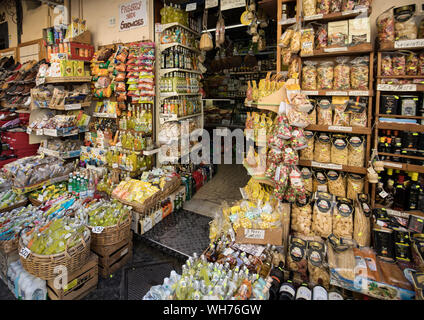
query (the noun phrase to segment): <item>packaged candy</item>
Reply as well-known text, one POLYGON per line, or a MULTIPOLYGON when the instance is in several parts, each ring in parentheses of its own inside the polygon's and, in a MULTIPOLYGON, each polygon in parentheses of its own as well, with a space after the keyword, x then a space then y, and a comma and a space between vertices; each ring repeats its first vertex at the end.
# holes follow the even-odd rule
POLYGON ((351 78, 351 88, 357 90, 368 90, 369 74, 369 70, 368 57, 357 57, 351 61, 351 68, 350 72, 351 78))
POLYGON ((332 13, 336 12, 340 12, 342 9, 343 0, 334 0, 330 1, 330 12, 332 13))
POLYGON ((317 88, 317 73, 316 64, 318 64, 314 61, 305 61, 304 65, 302 69, 302 89, 305 90, 316 90, 317 88))
POLYGON ((331 162, 337 164, 343 165, 347 165, 348 161, 348 154, 347 141, 345 136, 336 134, 332 137, 331 158, 331 162))
POLYGON ((343 0, 342 11, 344 11, 353 10, 355 6, 355 0, 343 0))
POLYGON ((316 139, 315 142, 314 161, 320 162, 323 163, 330 163, 331 161, 330 155, 331 153, 331 141, 330 137, 326 134, 324 133, 320 133, 316 139))
POLYGON ((336 90, 348 90, 350 87, 350 68, 348 64, 347 65, 348 59, 349 58, 343 57, 338 57, 336 60, 337 64, 334 69, 334 80, 333 89, 336 90))
POLYGON ((292 136, 290 140, 292 146, 294 150, 298 151, 299 150, 305 149, 308 145, 307 143, 307 139, 305 137, 303 130, 298 128, 294 128, 292 132, 292 136))
POLYGON ((333 66, 333 62, 329 61, 323 61, 325 62, 321 62, 317 69, 317 79, 318 89, 332 89, 333 85, 333 79, 334 73, 333 66))
POLYGON ((267 159, 275 164, 277 164, 283 161, 283 153, 281 149, 277 148, 271 148, 268 153, 268 157, 267 159))

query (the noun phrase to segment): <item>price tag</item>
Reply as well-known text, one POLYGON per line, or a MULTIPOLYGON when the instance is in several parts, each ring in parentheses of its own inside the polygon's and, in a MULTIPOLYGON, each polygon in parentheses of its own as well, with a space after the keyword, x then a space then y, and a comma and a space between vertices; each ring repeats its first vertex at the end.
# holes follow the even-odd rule
POLYGON ((345 132, 352 132, 352 127, 336 126, 329 126, 328 128, 329 130, 345 132))
POLYGON ((265 237, 265 230, 253 229, 245 229, 245 238, 250 239, 262 239, 262 241, 265 237))
POLYGON ((158 33, 162 33, 163 31, 163 27, 161 23, 156 23, 155 26, 155 32, 158 33))
POLYGON ((318 91, 308 91, 302 90, 302 93, 306 95, 318 95, 318 91))
POLYGON ((28 248, 25 247, 23 248, 19 251, 19 255, 25 259, 27 259, 27 258, 31 252, 28 248))
POLYGON ((104 227, 100 226, 96 226, 92 228, 92 232, 96 234, 98 234, 102 233, 102 232, 104 229, 104 227))
POLYGON ((370 91, 363 90, 359 90, 361 91, 349 91, 349 96, 368 96, 369 92, 370 91))
POLYGON ((143 222, 143 231, 144 233, 148 231, 152 228, 152 219, 150 218, 146 218, 143 222))
POLYGON ((367 12, 368 11, 367 8, 359 8, 361 9, 350 10, 344 11, 343 10, 342 15, 347 15, 359 13, 363 12, 367 12))
POLYGON ((117 163, 113 163, 115 164, 112 164, 112 168, 117 169, 118 168, 118 164, 117 163))
POLYGON ((282 20, 280 24, 282 25, 286 25, 296 23, 296 18, 289 18, 291 19, 282 20))
POLYGON ((308 21, 312 20, 321 19, 323 18, 323 14, 318 14, 314 15, 306 16, 302 19, 304 19, 304 21, 308 21))
POLYGON ((388 195, 388 193, 383 190, 384 191, 382 191, 379 193, 380 197, 384 198, 383 199, 387 197, 388 195))
POLYGON ((377 86, 377 90, 382 91, 417 91, 417 89, 416 84, 403 84, 399 85, 385 84, 378 84, 377 86))
POLYGON ((26 132, 27 134, 31 134, 32 133, 32 129, 28 127, 27 126, 26 132))
POLYGON ((383 162, 384 166, 399 168, 401 168, 404 166, 401 164, 399 164, 391 162, 383 162))
POLYGON ((44 134, 44 130, 42 129, 37 129, 35 133, 37 135, 43 135, 44 134))
POLYGON ((205 3, 205 9, 211 8, 213 7, 217 7, 218 5, 218 0, 206 0, 205 3))
POLYGON ((68 104, 64 106, 64 109, 67 110, 77 110, 81 109, 81 104, 68 104))
POLYGON ((327 91, 326 94, 326 96, 348 96, 348 92, 344 91, 327 91))
POLYGON ((343 52, 348 50, 348 48, 346 47, 335 47, 331 48, 324 48, 324 52, 329 52, 327 53, 334 52, 343 52))
POLYGON ((343 166, 338 164, 326 163, 321 163, 313 161, 311 162, 311 166, 320 168, 331 169, 338 170, 342 170, 343 166))
POLYGON ((196 10, 197 6, 197 4, 195 1, 194 3, 190 3, 186 5, 186 10, 187 12, 196 10))
POLYGON ((394 46, 394 48, 409 48, 420 47, 424 47, 424 39, 416 39, 414 40, 403 40, 395 41, 394 46))
POLYGON ((286 112, 287 104, 285 102, 281 102, 279 108, 278 113, 281 114, 285 114, 286 112))
POLYGON ((162 219, 162 210, 161 209, 157 211, 156 211, 154 215, 154 218, 155 224, 159 223, 162 219))
POLYGON ((265 247, 260 245, 244 244, 237 244, 237 243, 232 246, 237 249, 245 252, 252 255, 259 257, 262 253, 264 251, 265 247))
POLYGON ((246 1, 244 0, 221 0, 221 11, 227 10, 240 7, 245 7, 246 5, 246 1))

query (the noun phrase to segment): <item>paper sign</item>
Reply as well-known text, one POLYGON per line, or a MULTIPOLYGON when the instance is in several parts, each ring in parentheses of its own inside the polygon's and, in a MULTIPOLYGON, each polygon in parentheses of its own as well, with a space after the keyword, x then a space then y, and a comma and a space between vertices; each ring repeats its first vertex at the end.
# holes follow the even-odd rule
POLYGON ((283 20, 279 23, 282 25, 286 25, 296 23, 296 18, 291 18, 289 19, 283 20))
POLYGON ((27 126, 26 132, 27 134, 31 134, 32 133, 32 129, 28 127, 27 126))
POLYGON ((359 13, 363 12, 367 12, 367 8, 363 8, 359 9, 351 10, 344 11, 343 10, 342 15, 347 15, 359 13))
POLYGON ((161 209, 157 211, 156 211, 154 215, 154 218, 155 224, 159 223, 162 219, 162 209, 161 209))
POLYGON ((195 3, 190 3, 186 5, 186 10, 187 12, 196 10, 197 6, 197 3, 193 2, 195 3))
POLYGON ((341 52, 346 51, 349 49, 346 47, 336 47, 332 48, 324 48, 324 52, 329 52, 327 53, 334 52, 341 52))
POLYGON ((416 84, 402 84, 398 85, 388 84, 378 84, 377 86, 377 90, 382 91, 417 91, 417 89, 416 84))
POLYGON ((64 109, 67 110, 77 110, 81 109, 81 104, 68 104, 64 106, 64 109))
POLYGON ((352 127, 336 126, 329 126, 328 128, 329 130, 345 132, 352 132, 352 127))
POLYGON ((424 39, 416 39, 414 40, 403 40, 395 41, 394 46, 394 48, 409 48, 420 47, 424 47, 424 39))
POLYGON ((384 166, 394 167, 397 168, 401 168, 403 167, 402 164, 400 164, 389 162, 383 162, 384 166))
POLYGON ((152 228, 152 219, 150 218, 146 218, 143 223, 143 231, 144 233, 148 231, 152 228))
POLYGON ((244 0, 221 0, 221 11, 241 7, 245 7, 246 5, 246 1, 244 0))
POLYGON ((253 229, 245 229, 245 238, 250 239, 264 239, 265 237, 265 230, 253 229))
POLYGON ((308 91, 302 90, 302 93, 306 95, 318 95, 318 91, 308 91))
POLYGON ((317 19, 321 19, 323 18, 323 14, 318 14, 314 15, 306 16, 302 19, 304 19, 304 21, 308 21, 317 19))
POLYGON ((128 253, 129 249, 127 247, 126 249, 122 251, 120 255, 121 257, 128 253))
POLYGON ((96 234, 98 234, 102 233, 102 232, 104 229, 104 227, 100 226, 96 226, 92 228, 92 232, 96 234))
POLYGON ((286 109, 287 105, 285 102, 281 102, 279 108, 278 113, 280 114, 284 114, 286 113, 286 109))
POLYGON ((348 92, 344 91, 327 91, 326 94, 326 96, 348 96, 348 92))
POLYGON ((218 0, 206 0, 205 3, 205 9, 211 8, 213 7, 217 7, 218 5, 218 0))
POLYGON ((343 166, 338 164, 326 163, 321 163, 313 161, 311 162, 311 166, 320 168, 331 169, 338 170, 342 170, 343 166))
POLYGON ((364 90, 360 90, 358 91, 349 91, 349 96, 367 96, 369 95, 369 91, 364 90))
POLYGON ((119 13, 120 17, 119 26, 119 31, 126 31, 141 27, 148 25, 147 8, 147 0, 136 0, 119 5, 119 13))
POLYGON ((19 251, 19 255, 25 259, 27 259, 27 258, 31 252, 28 248, 25 247, 23 248, 19 251))

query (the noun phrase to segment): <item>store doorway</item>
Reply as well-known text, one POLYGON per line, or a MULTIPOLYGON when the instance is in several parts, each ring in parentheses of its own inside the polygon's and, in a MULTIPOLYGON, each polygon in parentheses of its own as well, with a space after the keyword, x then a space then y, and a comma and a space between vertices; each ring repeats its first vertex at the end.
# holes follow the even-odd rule
POLYGON ((8 23, 6 22, 2 22, 4 23, 0 23, 0 50, 9 48, 8 27, 8 23))

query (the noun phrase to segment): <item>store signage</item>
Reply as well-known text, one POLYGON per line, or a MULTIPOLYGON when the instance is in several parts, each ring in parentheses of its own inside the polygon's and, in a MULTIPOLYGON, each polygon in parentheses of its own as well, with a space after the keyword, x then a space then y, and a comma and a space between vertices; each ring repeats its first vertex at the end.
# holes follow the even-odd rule
POLYGON ((67 110, 77 110, 81 109, 81 104, 68 104, 64 106, 64 109, 67 110))
POLYGON ((218 5, 218 0, 206 0, 205 3, 205 9, 211 8, 213 7, 217 7, 218 5))
POLYGON ((264 239, 265 237, 265 230, 255 229, 245 229, 245 238, 248 239, 264 239))
POLYGON ((120 5, 120 12, 119 31, 126 31, 141 27, 148 25, 147 14, 147 4, 146 0, 136 0, 120 5))
POLYGON ((344 11, 343 10, 342 15, 347 15, 360 13, 364 12, 365 13, 369 10, 366 8, 359 8, 361 9, 350 10, 344 11))
POLYGON ((398 164, 390 162, 383 162, 384 164, 384 166, 391 167, 399 168, 402 169, 403 167, 403 165, 402 164, 398 164))
POLYGON ((352 127, 336 126, 329 126, 328 129, 334 131, 351 132, 352 132, 352 127))
POLYGON ((313 167, 328 169, 341 170, 343 169, 342 165, 329 163, 321 163, 313 161, 311 163, 312 168, 313 167))
POLYGON ((286 25, 296 23, 296 18, 289 18, 291 19, 282 20, 280 24, 282 25, 286 25))
POLYGON ((322 19, 323 18, 323 14, 318 14, 314 15, 306 16, 302 19, 304 19, 304 21, 314 20, 318 19, 322 19))
POLYGON ((369 91, 365 90, 361 90, 357 91, 349 91, 349 95, 352 96, 367 96, 369 95, 369 91))
POLYGON ((197 4, 195 1, 194 3, 190 3, 186 5, 186 10, 187 12, 196 10, 197 6, 197 4))
POLYGON ((221 11, 227 10, 240 7, 245 7, 246 5, 246 1, 244 0, 221 0, 221 11))
POLYGON ((324 48, 324 52, 330 53, 331 52, 339 52, 348 51, 348 48, 346 47, 334 47, 332 48, 324 48))
POLYGON ((19 251, 19 255, 25 259, 27 259, 28 256, 31 252, 28 248, 24 247, 19 251))
POLYGON ((326 96, 348 96, 348 92, 344 91, 327 91, 326 94, 326 96))
POLYGON ((409 48, 420 47, 424 47, 424 39, 416 39, 414 40, 403 40, 395 41, 394 46, 394 48, 409 48))
POLYGON ((377 86, 377 90, 382 91, 417 91, 417 89, 416 84, 402 84, 398 85, 388 84, 378 84, 377 86))

